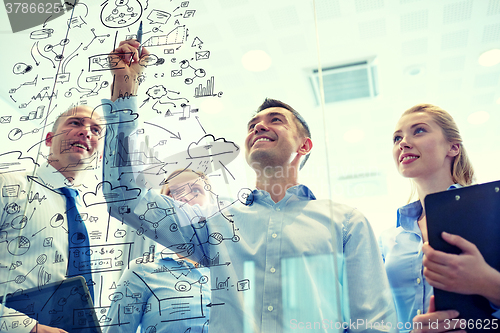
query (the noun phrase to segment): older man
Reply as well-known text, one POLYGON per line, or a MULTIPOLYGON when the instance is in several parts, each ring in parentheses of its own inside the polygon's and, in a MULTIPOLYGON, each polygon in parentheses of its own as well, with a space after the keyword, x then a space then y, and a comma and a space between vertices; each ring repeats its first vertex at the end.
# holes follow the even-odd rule
MULTIPOLYGON (((72 108, 60 115, 46 137, 45 144, 50 147, 48 161, 30 172, 4 173, 0 175, 0 188, 15 188, 15 194, 0 196, 0 232, 5 243, 0 254, 0 296, 63 280, 72 274, 71 264, 75 265, 75 252, 69 253, 72 247, 80 247, 88 240, 83 221, 68 220, 70 216, 74 217, 78 212, 83 213, 78 199, 74 199, 76 192, 80 190, 86 169, 95 164, 102 155, 102 143, 100 139, 103 126, 101 117, 89 106, 82 105, 72 108), (77 229, 70 228, 70 223, 77 224, 77 229)), ((64 330, 39 324, 35 321, 0 305, 1 323, 0 331, 25 333, 30 332, 64 332, 64 330)), ((89 269, 84 276, 92 290, 91 275, 89 269)))

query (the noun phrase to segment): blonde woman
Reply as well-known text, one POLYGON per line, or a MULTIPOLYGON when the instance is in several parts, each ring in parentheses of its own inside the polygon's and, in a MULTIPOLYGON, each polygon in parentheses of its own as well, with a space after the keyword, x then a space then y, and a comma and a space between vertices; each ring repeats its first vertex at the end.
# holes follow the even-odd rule
POLYGON ((393 155, 398 171, 403 177, 411 179, 418 195, 418 200, 398 209, 397 216, 397 227, 381 235, 381 250, 398 314, 400 332, 442 332, 453 330, 452 319, 458 317, 459 313, 454 310, 434 312, 433 287, 462 294, 476 294, 486 297, 492 305, 492 314, 500 319, 500 311, 494 311, 500 304, 500 273, 486 263, 475 245, 458 236, 442 233, 443 240, 462 249, 461 255, 449 254, 434 250, 428 243, 426 214, 423 204, 425 195, 472 184, 474 172, 462 142, 461 136, 453 119, 447 112, 436 106, 428 104, 419 104, 405 111, 398 122, 393 137, 393 155), (411 322, 421 323, 421 326, 411 322))

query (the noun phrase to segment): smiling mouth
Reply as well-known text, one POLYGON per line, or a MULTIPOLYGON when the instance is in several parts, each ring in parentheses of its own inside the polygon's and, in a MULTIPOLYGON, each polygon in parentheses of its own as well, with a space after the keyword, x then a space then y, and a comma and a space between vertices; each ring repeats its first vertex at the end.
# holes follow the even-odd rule
POLYGON ((399 161, 402 162, 409 160, 416 159, 417 159, 420 157, 418 156, 407 156, 403 158, 399 161))
POLYGON ((74 147, 75 147, 83 149, 86 151, 90 150, 88 148, 88 147, 83 144, 76 142, 74 143, 69 146, 74 147))
POLYGON ((271 142, 275 141, 271 139, 266 137, 261 137, 259 138, 253 142, 252 146, 259 142, 271 142))

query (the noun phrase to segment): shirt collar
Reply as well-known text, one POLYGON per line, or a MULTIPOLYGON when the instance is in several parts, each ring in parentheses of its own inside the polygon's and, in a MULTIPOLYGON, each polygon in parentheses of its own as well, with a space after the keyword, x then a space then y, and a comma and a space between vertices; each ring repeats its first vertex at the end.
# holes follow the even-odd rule
MULTIPOLYGON (((292 187, 288 188, 284 197, 281 201, 285 202, 293 196, 300 200, 316 200, 315 196, 309 188, 304 185, 300 184, 292 187)), ((267 191, 255 189, 253 190, 251 196, 247 197, 247 202, 259 201, 266 200, 267 197, 270 200, 270 195, 267 191)))
POLYGON ((64 175, 57 171, 54 167, 47 163, 43 163, 40 167, 37 168, 36 173, 37 180, 42 183, 47 187, 54 189, 65 187, 71 185, 68 180, 64 177, 64 175))
MULTIPOLYGON (((397 214, 397 227, 402 227, 406 230, 412 230, 416 228, 415 223, 418 219, 422 213, 422 206, 420 200, 417 200, 398 209, 397 214)), ((455 189, 463 187, 459 184, 452 184, 447 190, 455 189)))
POLYGON ((58 189, 62 187, 69 187, 78 190, 81 184, 77 184, 73 183, 73 184, 61 173, 51 165, 46 162, 41 165, 41 166, 37 168, 35 176, 37 181, 47 187, 51 189, 58 189))

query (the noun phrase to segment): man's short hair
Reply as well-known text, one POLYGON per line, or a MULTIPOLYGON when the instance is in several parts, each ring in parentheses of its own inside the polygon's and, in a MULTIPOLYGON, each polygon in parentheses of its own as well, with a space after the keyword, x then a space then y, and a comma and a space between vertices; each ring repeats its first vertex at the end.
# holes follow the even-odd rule
MULTIPOLYGON (((293 108, 289 105, 281 101, 274 99, 266 98, 262 104, 258 107, 256 113, 258 113, 266 109, 276 107, 283 108, 289 111, 294 115, 296 124, 299 129, 305 137, 311 138, 311 133, 308 125, 304 118, 293 108)), ((299 170, 302 169, 306 162, 309 158, 310 152, 304 158, 300 165, 299 170)))
POLYGON ((56 134, 57 129, 59 124, 60 124, 62 116, 63 117, 68 117, 70 116, 69 112, 74 109, 76 109, 79 107, 87 107, 91 109, 93 108, 86 104, 76 104, 78 105, 73 105, 67 108, 64 112, 60 113, 54 122, 51 132, 56 134))

